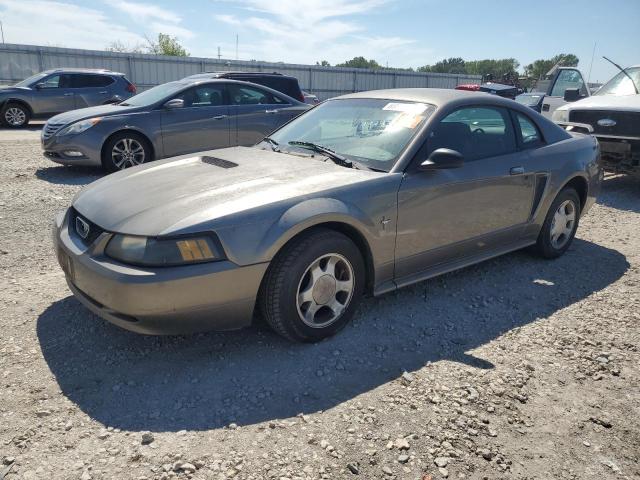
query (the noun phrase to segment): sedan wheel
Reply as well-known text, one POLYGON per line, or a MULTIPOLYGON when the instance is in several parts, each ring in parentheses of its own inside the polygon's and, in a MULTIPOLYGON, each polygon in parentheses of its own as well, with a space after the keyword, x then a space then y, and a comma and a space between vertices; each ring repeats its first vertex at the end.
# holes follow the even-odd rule
POLYGON ((307 269, 298 286, 297 307, 300 318, 307 326, 314 328, 323 328, 336 321, 348 305, 353 295, 354 283, 354 274, 352 264, 344 257, 336 253, 322 256, 314 261, 307 269))
POLYGON ((555 258, 563 254, 569 247, 576 233, 580 216, 580 199, 576 191, 572 188, 565 188, 558 195, 550 207, 538 237, 536 248, 539 254, 546 258, 555 258))
POLYGON ((551 226, 551 243, 555 249, 561 249, 569 240, 574 229, 576 217, 576 207, 572 200, 565 200, 557 209, 553 218, 551 226))
POLYGON ((144 147, 137 140, 130 138, 123 138, 114 145, 111 152, 112 164, 118 169, 124 169, 133 166, 139 165, 145 162, 146 158, 144 147))
POLYGON ((345 235, 335 231, 318 228, 304 233, 290 241, 273 259, 261 286, 258 304, 263 317, 275 332, 291 340, 307 342, 319 341, 334 334, 347 324, 355 311, 364 291, 365 269, 362 254, 356 245, 345 235))

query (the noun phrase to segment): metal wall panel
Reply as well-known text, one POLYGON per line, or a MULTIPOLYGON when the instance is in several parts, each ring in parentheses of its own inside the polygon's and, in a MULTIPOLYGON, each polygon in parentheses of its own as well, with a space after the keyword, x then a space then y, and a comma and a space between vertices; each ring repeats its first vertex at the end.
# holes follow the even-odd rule
POLYGON ((278 63, 185 57, 166 57, 144 54, 133 54, 13 44, 0 44, 0 84, 11 84, 45 69, 69 67, 86 68, 104 68, 124 73, 142 91, 156 85, 179 79, 203 71, 234 71, 277 72, 297 77, 302 88, 315 94, 322 100, 346 93, 377 89, 419 87, 452 88, 463 83, 476 83, 481 80, 479 76, 408 72, 389 70, 371 70, 278 63))

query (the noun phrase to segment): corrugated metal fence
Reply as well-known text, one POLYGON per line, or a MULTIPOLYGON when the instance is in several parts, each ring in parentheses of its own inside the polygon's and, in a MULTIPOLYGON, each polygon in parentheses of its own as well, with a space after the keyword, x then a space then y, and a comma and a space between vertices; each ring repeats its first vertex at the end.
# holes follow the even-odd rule
POLYGON ((128 78, 142 90, 160 84, 204 71, 275 71, 297 77, 303 90, 314 93, 322 100, 339 95, 352 92, 387 88, 420 87, 453 88, 459 84, 480 82, 480 76, 409 72, 389 70, 374 70, 278 63, 187 57, 168 57, 145 54, 137 54, 12 44, 0 44, 0 84, 12 84, 33 74, 47 69, 68 67, 87 68, 103 68, 126 73, 128 78))

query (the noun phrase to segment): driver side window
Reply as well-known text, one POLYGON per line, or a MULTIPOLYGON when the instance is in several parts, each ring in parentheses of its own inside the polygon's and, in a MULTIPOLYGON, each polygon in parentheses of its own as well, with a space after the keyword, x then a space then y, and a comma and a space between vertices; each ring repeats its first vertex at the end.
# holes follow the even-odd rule
POLYGON ((40 83, 44 86, 42 87, 48 89, 53 88, 70 88, 70 75, 59 74, 57 75, 53 75, 48 77, 40 83))
POLYGON ((554 97, 563 97, 567 89, 579 89, 582 95, 586 95, 586 85, 580 72, 576 70, 563 70, 559 73, 550 95, 554 97))
POLYGON ((466 107, 455 111, 444 118, 440 122, 429 135, 429 153, 439 148, 447 148, 457 151, 463 155, 465 161, 470 161, 512 153, 516 151, 516 143, 508 114, 504 109, 489 107, 466 107))

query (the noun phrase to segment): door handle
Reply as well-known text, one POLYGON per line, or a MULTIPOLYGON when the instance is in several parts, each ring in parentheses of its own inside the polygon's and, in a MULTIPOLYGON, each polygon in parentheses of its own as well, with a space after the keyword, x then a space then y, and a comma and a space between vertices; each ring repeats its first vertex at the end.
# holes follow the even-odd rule
POLYGON ((512 167, 510 170, 510 175, 521 175, 525 173, 525 171, 524 167, 520 166, 516 167, 512 167))
POLYGON ((211 117, 215 120, 221 120, 228 117, 226 116, 228 115, 218 115, 213 117, 211 117))
POLYGON ((98 93, 102 94, 106 94, 109 92, 105 91, 101 91, 98 93))
POLYGON ((270 114, 276 114, 280 111, 276 109, 274 110, 265 110, 265 113, 270 114))
POLYGON ((64 96, 72 96, 75 94, 73 93, 64 93, 64 96))

